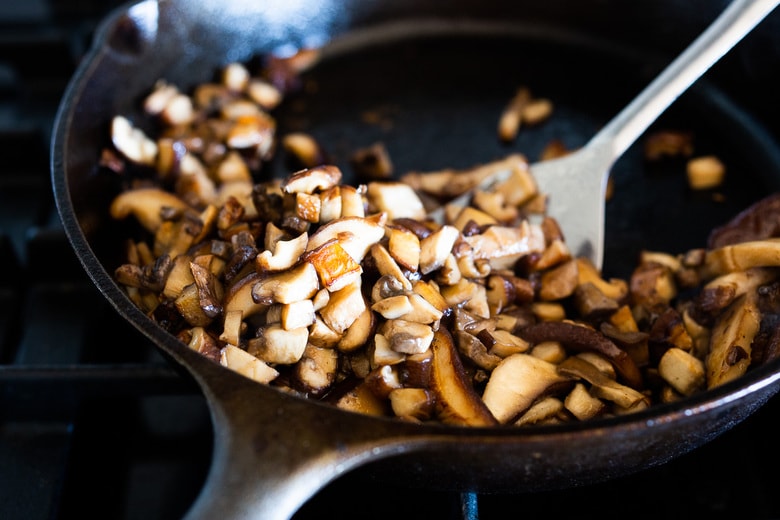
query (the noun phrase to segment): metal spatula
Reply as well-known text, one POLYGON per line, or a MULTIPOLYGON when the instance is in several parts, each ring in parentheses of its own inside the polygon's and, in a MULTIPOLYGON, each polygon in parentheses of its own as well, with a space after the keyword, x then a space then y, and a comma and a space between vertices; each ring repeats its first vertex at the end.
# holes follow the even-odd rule
MULTIPOLYGON (((605 199, 607 182, 612 165, 670 105, 679 96, 778 5, 778 0, 734 0, 705 31, 628 105, 584 146, 577 151, 564 157, 532 164, 531 171, 541 192, 549 195, 548 214, 556 218, 564 234, 565 241, 574 255, 589 257, 598 268, 602 268, 604 249, 605 199)), ((511 172, 502 171, 481 183, 480 188, 484 189, 507 178, 511 172)), ((452 202, 466 205, 471 194, 467 194, 452 202)))

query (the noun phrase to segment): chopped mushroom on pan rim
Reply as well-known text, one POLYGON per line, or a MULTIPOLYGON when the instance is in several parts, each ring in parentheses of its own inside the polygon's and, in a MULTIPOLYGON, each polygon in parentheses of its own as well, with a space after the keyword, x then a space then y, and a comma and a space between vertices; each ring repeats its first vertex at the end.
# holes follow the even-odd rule
POLYGON ((539 193, 524 156, 516 154, 463 171, 412 172, 389 179, 389 158, 378 143, 386 168, 359 186, 346 185, 339 167, 324 162, 323 148, 306 135, 280 136, 272 114, 299 72, 317 57, 309 52, 270 61, 274 67, 254 77, 239 63, 225 67, 221 83, 199 85, 189 96, 163 81, 154 86, 144 103, 145 113, 159 123, 161 134, 151 138, 121 114, 112 123, 112 148, 104 151, 103 163, 118 171, 136 169, 147 173, 131 179, 109 208, 113 219, 134 218, 146 238, 127 240, 126 262, 115 269, 116 280, 140 309, 191 348, 244 376, 293 394, 327 402, 347 410, 414 421, 478 426, 547 424, 625 414, 701 392, 739 377, 753 366, 777 357, 780 349, 780 226, 753 226, 765 216, 776 216, 780 194, 766 198, 713 232, 710 245, 678 254, 644 250, 629 279, 606 279, 586 258, 573 257, 555 220, 544 215, 544 194, 539 193), (255 182, 253 175, 280 148, 307 165, 282 179, 255 182), (477 190, 469 206, 447 206, 446 201, 474 187, 496 169, 508 169, 512 175, 491 189, 477 190), (433 201, 445 204, 445 222, 427 219, 433 201))

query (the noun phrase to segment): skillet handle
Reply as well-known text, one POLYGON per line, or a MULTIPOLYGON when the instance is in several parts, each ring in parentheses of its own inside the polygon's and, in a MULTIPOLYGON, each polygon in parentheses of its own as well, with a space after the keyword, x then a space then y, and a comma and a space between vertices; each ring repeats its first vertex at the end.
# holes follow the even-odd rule
POLYGON ((342 411, 329 406, 286 395, 228 371, 210 361, 192 360, 199 367, 193 371, 205 394, 212 414, 214 430, 214 448, 210 472, 200 494, 186 516, 187 520, 239 519, 288 520, 310 498, 332 480, 362 464, 412 449, 421 431, 407 424, 380 420, 342 411))

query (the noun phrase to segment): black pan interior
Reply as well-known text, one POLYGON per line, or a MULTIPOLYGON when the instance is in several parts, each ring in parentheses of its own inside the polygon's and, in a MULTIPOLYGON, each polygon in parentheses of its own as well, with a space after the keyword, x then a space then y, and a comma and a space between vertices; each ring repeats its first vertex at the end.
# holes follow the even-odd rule
MULTIPOLYGON (((573 150, 582 145, 644 87, 663 64, 656 57, 590 41, 580 41, 530 38, 526 35, 494 34, 466 30, 434 35, 408 29, 402 39, 393 33, 377 35, 362 45, 343 45, 348 49, 330 56, 304 76, 304 88, 278 112, 281 132, 302 130, 313 134, 349 178, 349 156, 355 149, 380 142, 387 147, 397 175, 410 171, 427 171, 445 168, 467 168, 519 151, 535 162, 545 145, 556 138, 573 150), (528 86, 535 96, 550 98, 556 106, 552 118, 539 126, 522 128, 515 142, 507 144, 498 139, 496 129, 500 112, 519 86, 528 86)), ((751 121, 715 87, 703 80, 684 96, 649 130, 680 130, 694 135, 694 155, 717 154, 729 167, 725 183, 716 189, 697 192, 687 187, 684 156, 649 162, 643 155, 644 138, 627 152, 613 169, 614 193, 607 206, 606 275, 628 277, 642 249, 680 253, 694 247, 702 247, 710 230, 778 186, 779 180, 758 175, 775 158, 771 153, 758 157, 753 153, 765 130, 751 121)), ((271 169, 273 175, 286 175, 291 168, 281 155, 271 169)))

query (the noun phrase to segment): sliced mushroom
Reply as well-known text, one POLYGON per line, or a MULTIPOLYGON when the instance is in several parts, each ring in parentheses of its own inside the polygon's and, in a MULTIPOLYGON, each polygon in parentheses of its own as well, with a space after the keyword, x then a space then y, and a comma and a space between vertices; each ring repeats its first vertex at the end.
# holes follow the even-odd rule
POLYGON ((308 395, 315 397, 319 397, 325 394, 332 386, 336 380, 338 368, 338 355, 333 349, 318 347, 310 344, 305 346, 304 352, 300 359, 294 366, 292 372, 294 386, 308 395))
POLYGON ((710 341, 710 349, 705 361, 707 372, 707 388, 713 388, 736 378, 745 373, 751 361, 751 343, 759 331, 761 318, 757 303, 757 297, 755 293, 748 293, 736 299, 717 319, 712 329, 710 341))
POLYGON ((476 426, 487 426, 496 425, 497 421, 488 407, 472 387, 458 356, 451 334, 440 328, 434 335, 431 347, 433 353, 432 374, 432 389, 436 397, 437 417, 445 424, 476 426))
POLYGON ((549 394, 553 390, 568 382, 568 378, 560 374, 555 365, 536 357, 525 354, 514 354, 502 360, 492 372, 485 388, 482 398, 484 403, 499 423, 506 424, 514 421, 523 413, 538 399, 549 394))
POLYGON ((403 268, 413 272, 417 271, 419 266, 421 249, 420 244, 420 239, 413 233, 403 227, 388 225, 385 229, 388 240, 387 249, 392 258, 403 268))
POLYGON ((367 184, 367 190, 366 194, 369 204, 377 211, 386 213, 390 220, 398 218, 410 218, 419 220, 423 220, 427 214, 422 202, 415 191, 408 185, 401 182, 379 181, 375 181, 367 184))
POLYGON ((566 409, 580 421, 591 419, 603 413, 606 408, 606 404, 600 399, 592 395, 588 390, 583 383, 577 383, 572 390, 566 397, 563 403, 566 409))
POLYGON ((325 324, 337 333, 342 334, 359 318, 366 308, 366 303, 361 291, 360 283, 355 282, 337 291, 331 293, 329 301, 320 311, 320 315, 325 324))
POLYGON ((423 274, 428 274, 440 268, 452 251, 453 246, 460 235, 458 229, 452 226, 445 225, 435 232, 426 237, 420 241, 420 272, 423 274))
POLYGON ((269 383, 278 377, 279 373, 261 360, 236 346, 230 345, 226 345, 222 350, 220 361, 222 365, 244 376, 261 383, 269 383))
POLYGON ((281 271, 290 268, 297 263, 305 251, 308 244, 308 233, 302 233, 297 237, 290 240, 278 240, 273 243, 273 249, 267 249, 257 254, 255 261, 256 267, 259 272, 276 271, 281 271))
POLYGON ((346 251, 338 240, 334 239, 312 250, 307 251, 303 257, 303 261, 312 264, 316 270, 322 286, 331 292, 338 291, 351 284, 358 282, 363 272, 363 267, 352 258, 346 251))
POLYGON ((703 269, 705 277, 709 278, 736 271, 742 271, 757 267, 780 267, 780 239, 765 239, 724 246, 707 252, 703 269))
POLYGON ((518 227, 500 226, 490 226, 485 232, 471 236, 463 237, 464 241, 469 244, 474 252, 475 259, 487 259, 493 269, 511 269, 519 258, 534 252, 541 252, 544 248, 544 237, 540 228, 536 225, 530 225, 527 221, 523 221, 518 227))
POLYGON ((435 401, 433 395, 429 390, 422 388, 396 388, 389 392, 388 397, 393 412, 397 417, 422 421, 430 419, 434 413, 435 407, 435 401))
POLYGON ((588 382, 591 386, 591 393, 606 400, 612 401, 622 408, 630 409, 641 401, 646 401, 647 397, 642 393, 628 386, 621 384, 605 375, 592 364, 580 357, 573 356, 566 359, 558 366, 558 372, 565 376, 573 378, 579 378, 588 382))
POLYGON ((602 334, 588 327, 571 323, 557 321, 559 322, 543 322, 521 329, 518 333, 521 337, 534 344, 545 341, 558 341, 568 347, 580 351, 592 351, 600 353, 608 358, 628 386, 635 388, 640 388, 644 385, 641 373, 635 363, 626 352, 618 347, 602 334))
POLYGON ((162 222, 161 212, 166 209, 183 210, 188 208, 187 204, 174 194, 157 188, 140 188, 123 192, 116 196, 111 203, 110 212, 112 218, 120 220, 132 214, 147 231, 155 233, 162 222))
POLYGON ((706 381, 706 377, 704 363, 699 359, 693 355, 681 349, 675 347, 667 350, 658 363, 658 374, 678 392, 683 395, 688 396, 705 387, 706 381))
POLYGON ((316 269, 309 263, 303 263, 295 268, 272 275, 266 278, 262 278, 255 282, 252 288, 251 295, 254 302, 268 305, 272 303, 291 303, 311 298, 319 288, 319 281, 316 269))
POLYGON ((118 151, 122 153, 126 158, 136 163, 150 166, 154 166, 157 156, 158 151, 157 144, 147 136, 141 129, 134 127, 128 119, 122 116, 116 116, 112 119, 111 130, 111 134, 112 142, 118 151))
POLYGON ((385 232, 383 227, 386 220, 386 215, 380 214, 370 218, 352 217, 344 217, 330 222, 317 229, 310 237, 307 247, 308 252, 313 250, 332 240, 338 240, 341 246, 353 259, 357 264, 361 263, 372 245, 379 242, 384 236, 385 232))
POLYGON ((287 193, 299 193, 312 194, 318 191, 323 191, 332 188, 341 182, 342 172, 338 167, 330 165, 323 165, 302 170, 291 175, 283 184, 282 189, 287 193))
POLYGON ((267 363, 272 364, 293 364, 300 360, 308 343, 308 330, 304 327, 288 330, 284 329, 280 324, 272 324, 259 330, 257 337, 248 341, 247 351, 267 363))

